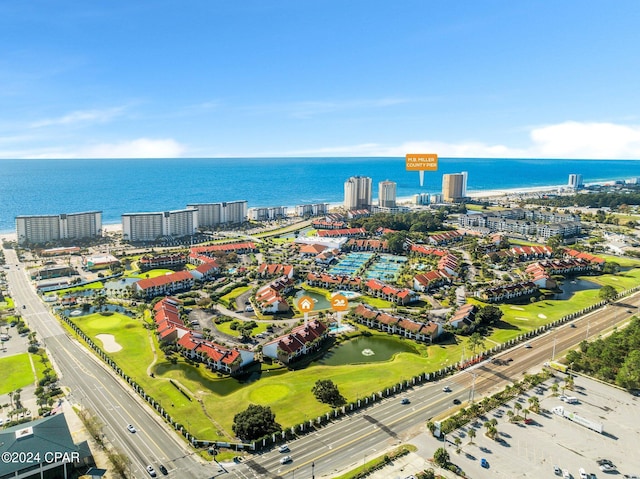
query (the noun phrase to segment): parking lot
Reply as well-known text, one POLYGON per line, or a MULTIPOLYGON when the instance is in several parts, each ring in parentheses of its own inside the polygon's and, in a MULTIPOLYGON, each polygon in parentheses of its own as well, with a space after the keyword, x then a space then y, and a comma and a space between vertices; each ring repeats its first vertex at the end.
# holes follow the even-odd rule
POLYGON ((499 442, 487 438, 484 434, 483 420, 476 423, 476 436, 469 445, 468 427, 449 434, 447 446, 452 462, 457 463, 471 478, 498 477, 527 477, 538 478, 554 476, 554 465, 566 470, 575 478, 579 478, 579 469, 583 467, 586 472, 600 478, 612 475, 640 475, 640 457, 635 453, 640 436, 640 400, 626 392, 584 377, 576 377, 575 390, 566 392, 579 400, 576 404, 569 404, 560 400, 559 396, 554 396, 549 388, 554 380, 546 382, 540 395, 532 390, 517 398, 523 409, 529 407, 527 400, 531 395, 537 395, 540 401, 541 414, 531 413, 527 416, 533 420, 532 424, 510 423, 507 411, 514 408, 515 400, 486 416, 488 420, 496 417, 499 442), (566 410, 603 425, 603 434, 598 433, 551 412, 556 406, 563 406, 566 410), (604 458, 609 460, 616 466, 617 471, 602 472, 596 461, 604 458), (454 442, 457 435, 461 440, 461 452, 457 454, 454 442), (481 459, 486 459, 487 469, 480 466, 481 459))

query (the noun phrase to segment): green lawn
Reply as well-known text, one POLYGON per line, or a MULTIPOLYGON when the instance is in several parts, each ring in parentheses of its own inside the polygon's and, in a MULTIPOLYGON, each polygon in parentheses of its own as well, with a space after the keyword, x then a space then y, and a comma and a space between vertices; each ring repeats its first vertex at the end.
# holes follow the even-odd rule
POLYGON ((12 298, 8 296, 4 296, 4 301, 0 301, 0 309, 10 309, 14 307, 14 302, 12 298))
MULTIPOLYGON (((30 359, 30 354, 25 352, 21 354, 0 358, 0 369, 2 372, 2 378, 0 381, 0 395, 6 394, 19 388, 34 384, 35 378, 32 369, 30 359)), ((38 360, 38 356, 33 356, 34 365, 38 360)))
MULTIPOLYGON (((233 321, 228 321, 223 323, 215 324, 216 329, 222 333, 227 334, 233 336, 238 336, 238 332, 231 329, 231 325, 233 321)), ((256 321, 257 327, 252 330, 252 335, 256 335, 260 333, 265 332, 270 323, 267 323, 263 321, 256 321)))
MULTIPOLYGON (((128 375, 132 377, 170 412, 178 422, 184 423, 197 438, 213 440, 229 438, 234 415, 244 410, 251 403, 271 406, 277 420, 284 428, 320 416, 331 409, 327 406, 317 402, 310 390, 318 378, 332 378, 348 401, 353 401, 422 373, 435 371, 446 365, 457 363, 461 359, 466 337, 455 337, 450 344, 433 346, 417 345, 420 354, 400 353, 388 362, 356 365, 330 366, 313 364, 305 369, 290 371, 263 364, 259 380, 244 381, 219 375, 203 367, 190 366, 181 358, 176 365, 168 362, 158 347, 157 340, 151 330, 145 328, 143 321, 115 313, 108 316, 96 314, 73 319, 87 334, 95 338, 100 333, 112 334, 123 349, 109 354, 128 375), (156 378, 151 378, 146 371, 153 362, 152 343, 158 353, 158 360, 152 367, 156 378), (178 382, 190 397, 186 398, 168 379, 178 382)), ((490 349, 493 342, 503 342, 599 301, 598 290, 577 292, 570 301, 547 300, 521 305, 501 305, 505 328, 495 328, 487 339, 485 346, 490 349)), ((620 274, 584 278, 602 284, 610 284, 622 291, 640 283, 640 270, 631 269, 620 274)), ((637 267, 640 262, 615 258, 625 268, 637 267)), ((367 298, 367 302, 378 307, 388 307, 391 303, 367 298)), ((235 297, 249 288, 235 288, 227 297, 235 297)), ((228 328, 229 322, 217 326, 221 331, 236 335, 228 328)), ((253 333, 263 332, 268 323, 260 323, 253 333)), ((466 347, 466 358, 472 354, 466 347)), ((373 330, 372 334, 384 334, 373 330)))

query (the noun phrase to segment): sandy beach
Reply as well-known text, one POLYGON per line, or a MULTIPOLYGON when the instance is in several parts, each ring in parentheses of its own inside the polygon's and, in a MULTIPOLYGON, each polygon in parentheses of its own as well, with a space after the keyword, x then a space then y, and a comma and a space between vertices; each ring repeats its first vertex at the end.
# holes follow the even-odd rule
MULTIPOLYGON (((546 186, 526 188, 495 190, 474 190, 466 192, 468 197, 474 199, 487 198, 504 197, 514 195, 522 196, 523 195, 550 192, 555 192, 567 187, 567 185, 556 185, 554 186, 546 186)), ((110 233, 120 233, 122 230, 122 225, 119 223, 103 224, 102 227, 105 232, 110 233)), ((8 232, 4 233, 0 233, 0 240, 15 241, 17 237, 15 232, 8 232)), ((407 204, 412 202, 413 197, 404 197, 396 199, 398 204, 407 204)), ((330 208, 340 207, 343 202, 329 203, 330 208)), ((287 207, 289 211, 295 211, 295 206, 287 207)))

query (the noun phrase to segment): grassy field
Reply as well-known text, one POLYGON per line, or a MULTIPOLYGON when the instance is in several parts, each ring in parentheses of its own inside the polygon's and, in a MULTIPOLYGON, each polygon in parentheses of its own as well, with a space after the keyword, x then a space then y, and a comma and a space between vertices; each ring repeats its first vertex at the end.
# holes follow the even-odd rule
MULTIPOLYGON (((233 336, 238 336, 238 332, 231 329, 231 325, 233 321, 227 321, 223 323, 215 324, 216 329, 223 334, 227 334, 233 336)), ((252 335, 254 335, 265 332, 270 323, 268 323, 261 321, 256 321, 257 327, 252 330, 252 335)))
MULTIPOLYGON (((143 321, 115 313, 107 316, 96 314, 74 318, 78 325, 100 345, 96 335, 103 333, 112 334, 123 350, 109 354, 127 374, 131 376, 197 437, 203 439, 229 439, 234 415, 244 410, 251 403, 270 406, 275 413, 277 420, 284 428, 325 414, 330 409, 316 400, 310 390, 318 378, 331 378, 348 401, 353 401, 421 373, 434 371, 461 360, 466 337, 453 338, 450 343, 431 346, 417 345, 420 354, 400 353, 387 362, 353 365, 329 366, 313 363, 307 368, 291 371, 266 365, 250 379, 241 380, 222 376, 203 367, 190 365, 180 358, 175 365, 166 360, 152 331, 145 328, 143 321), (182 394, 168 379, 180 385, 187 395, 182 394), (148 376, 148 368, 154 372, 155 378, 148 376), (155 360, 151 345, 159 354, 155 360)), ((520 305, 500 305, 504 314, 502 327, 495 328, 487 338, 485 346, 489 348, 495 343, 501 343, 599 301, 598 289, 577 292, 570 301, 546 300, 520 305)), ((602 285, 609 284, 622 291, 640 283, 639 261, 615 259, 625 270, 619 274, 583 278, 602 285)), ((225 329, 231 323, 219 324, 220 331, 235 335, 234 331, 225 329)), ((248 288, 237 288, 226 296, 235 297, 248 288)), ((375 307, 388 307, 391 303, 373 300, 375 307)), ((263 332, 268 323, 260 323, 253 333, 263 332)), ((467 347, 465 356, 471 355, 467 347)))
MULTIPOLYGON (((33 385, 35 380, 30 359, 30 353, 24 353, 2 358, 0 358, 0 369, 3 373, 0 383, 0 395, 6 394, 19 388, 23 388, 29 385, 33 385)), ((39 362, 38 356, 33 356, 34 365, 39 362)))

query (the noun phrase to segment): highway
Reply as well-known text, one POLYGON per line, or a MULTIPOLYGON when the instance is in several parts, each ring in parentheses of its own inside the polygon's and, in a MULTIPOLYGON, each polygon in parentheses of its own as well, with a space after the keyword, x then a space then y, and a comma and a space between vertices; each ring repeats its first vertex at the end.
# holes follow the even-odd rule
POLYGON ((290 452, 281 454, 275 449, 254 456, 230 470, 232 477, 244 479, 255 478, 267 478, 330 477, 339 471, 355 467, 397 445, 408 442, 417 435, 425 431, 427 421, 459 406, 453 404, 454 398, 462 401, 463 405, 471 398, 472 390, 476 402, 484 395, 495 393, 516 380, 521 379, 526 372, 533 373, 540 370, 544 362, 551 360, 554 353, 557 358, 565 351, 576 346, 587 337, 593 338, 631 317, 640 303, 640 299, 637 294, 573 321, 574 327, 567 323, 529 341, 530 349, 523 343, 496 356, 499 362, 485 361, 473 367, 435 383, 428 383, 411 388, 401 395, 385 399, 369 408, 362 410, 295 441, 289 442, 290 452), (279 464, 279 459, 288 453, 293 461, 285 465, 279 464), (401 404, 400 397, 408 397, 410 404, 401 404), (445 393, 442 389, 445 384, 451 386, 451 392, 445 393))
POLYGON ((162 464, 169 470, 169 477, 203 479, 212 477, 218 469, 215 465, 205 464, 141 399, 82 344, 70 337, 36 294, 23 269, 19 264, 14 251, 5 249, 4 254, 8 265, 7 278, 11 295, 29 327, 38 333, 38 337, 45 347, 52 362, 61 376, 60 383, 71 391, 68 397, 72 404, 79 404, 93 412, 104 425, 103 433, 108 441, 129 458, 130 477, 141 479, 149 476, 145 469, 150 464, 158 471, 158 465, 162 464), (134 425, 138 432, 132 433, 127 430, 128 423, 134 425))
POLYGON ((530 349, 521 344, 498 355, 499 362, 487 361, 435 383, 429 383, 410 388, 401 396, 385 399, 340 419, 289 444, 293 461, 284 465, 279 462, 284 455, 275 449, 251 455, 239 464, 228 467, 221 473, 215 465, 204 464, 137 396, 82 345, 68 336, 34 291, 18 262, 14 250, 5 250, 7 262, 11 267, 7 274, 12 296, 18 305, 26 304, 27 308, 22 312, 30 327, 36 331, 44 342, 57 370, 62 373, 61 383, 71 390, 70 400, 94 411, 105 425, 105 437, 130 458, 133 477, 148 477, 144 469, 148 463, 155 467, 162 462, 169 470, 169 477, 201 479, 213 477, 251 478, 328 477, 337 472, 362 464, 392 447, 408 441, 425 430, 426 421, 457 407, 452 400, 468 401, 473 393, 476 402, 482 396, 495 392, 512 382, 521 378, 524 372, 537 372, 544 363, 588 337, 593 338, 633 315, 640 302, 637 294, 573 321, 575 327, 565 324, 529 341, 530 349), (138 430, 134 435, 126 430, 126 424, 134 424, 138 430), (442 385, 450 385, 452 392, 443 392, 442 385), (401 404, 400 397, 408 397, 410 404, 401 404))

